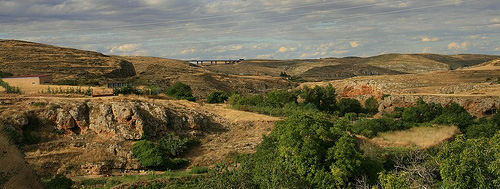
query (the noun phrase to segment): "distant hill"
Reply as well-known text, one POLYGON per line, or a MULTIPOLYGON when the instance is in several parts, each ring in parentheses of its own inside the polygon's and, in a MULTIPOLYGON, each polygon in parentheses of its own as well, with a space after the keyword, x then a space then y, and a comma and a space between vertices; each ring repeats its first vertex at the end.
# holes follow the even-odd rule
POLYGON ((68 78, 83 78, 87 77, 92 78, 122 78, 136 75, 133 65, 129 62, 119 58, 108 56, 98 52, 86 51, 69 48, 58 47, 44 44, 14 40, 0 40, 0 71, 4 71, 12 73, 16 75, 45 74, 52 74, 55 79, 68 78))
POLYGON ((302 77, 310 81, 323 81, 335 79, 343 79, 357 76, 378 75, 395 75, 413 73, 426 73, 432 71, 443 71, 450 70, 477 65, 500 58, 500 56, 488 55, 462 54, 456 55, 422 54, 386 54, 382 55, 369 57, 354 57, 336 58, 314 59, 272 60, 264 60, 260 59, 246 60, 240 63, 229 65, 211 65, 204 68, 213 72, 229 74, 262 75, 279 76, 281 72, 285 72, 290 75, 302 77))

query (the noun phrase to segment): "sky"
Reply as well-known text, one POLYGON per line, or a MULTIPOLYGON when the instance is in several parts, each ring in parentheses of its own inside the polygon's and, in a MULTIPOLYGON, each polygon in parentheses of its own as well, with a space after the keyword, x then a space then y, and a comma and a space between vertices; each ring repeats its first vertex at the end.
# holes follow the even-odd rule
POLYGON ((296 59, 356 56, 364 57, 390 53, 423 53, 456 54, 467 53, 500 55, 500 0, 306 0, 0 0, 0 39, 17 39, 85 50, 97 51, 105 54, 151 56, 186 60, 193 59, 296 59))

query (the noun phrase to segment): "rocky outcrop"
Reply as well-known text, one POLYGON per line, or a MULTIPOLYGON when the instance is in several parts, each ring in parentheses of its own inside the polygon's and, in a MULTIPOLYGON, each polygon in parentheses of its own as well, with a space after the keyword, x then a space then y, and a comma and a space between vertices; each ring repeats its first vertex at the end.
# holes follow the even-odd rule
POLYGON ((61 129, 78 134, 94 133, 105 138, 109 138, 125 140, 136 140, 140 139, 145 135, 152 137, 160 137, 166 133, 175 131, 192 135, 199 135, 204 127, 208 126, 210 122, 207 115, 191 110, 179 110, 148 102, 68 102, 64 103, 51 104, 47 114, 48 118, 56 123, 57 129, 61 129))

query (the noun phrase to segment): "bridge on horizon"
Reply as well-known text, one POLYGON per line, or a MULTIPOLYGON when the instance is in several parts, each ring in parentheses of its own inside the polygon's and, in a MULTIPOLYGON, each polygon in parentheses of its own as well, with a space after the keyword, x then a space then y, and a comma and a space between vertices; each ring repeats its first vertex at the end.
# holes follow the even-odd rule
POLYGON ((238 63, 244 61, 244 59, 233 60, 227 59, 215 59, 209 60, 211 59, 206 59, 204 60, 186 60, 190 63, 198 65, 211 65, 226 64, 233 64, 238 63))

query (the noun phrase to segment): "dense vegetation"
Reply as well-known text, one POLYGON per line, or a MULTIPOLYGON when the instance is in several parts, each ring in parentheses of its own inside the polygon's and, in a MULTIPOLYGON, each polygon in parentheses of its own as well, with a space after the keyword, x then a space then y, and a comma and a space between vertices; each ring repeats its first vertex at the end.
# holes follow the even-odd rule
POLYGON ((360 102, 354 99, 341 99, 338 103, 335 89, 330 85, 324 87, 315 86, 314 88, 305 87, 299 90, 294 91, 280 90, 275 90, 268 93, 264 96, 256 95, 243 96, 239 94, 234 94, 228 99, 233 108, 241 110, 252 111, 275 116, 289 116, 302 113, 316 113, 321 112, 330 113, 338 116, 342 116, 346 113, 352 112, 355 113, 374 113, 379 112, 372 109, 369 111, 361 106, 360 102))
POLYGON ((173 97, 177 99, 183 99, 191 101, 195 101, 196 99, 197 98, 193 97, 192 90, 190 86, 181 82, 176 82, 173 86, 169 87, 165 92, 166 95, 173 97))
POLYGON ((287 118, 287 119, 277 122, 271 134, 266 135, 254 154, 242 154, 234 156, 231 164, 220 164, 211 169, 205 176, 193 178, 180 185, 184 187, 211 188, 352 188, 356 187, 367 188, 375 187, 392 188, 500 188, 500 131, 500 113, 495 114, 492 118, 475 119, 460 105, 453 103, 444 107, 439 104, 425 102, 420 99, 415 107, 398 108, 393 112, 376 119, 365 118, 365 113, 372 113, 378 103, 375 99, 365 100, 364 107, 356 100, 341 99, 337 102, 334 90, 328 87, 316 87, 295 91, 274 91, 262 96, 255 95, 245 96, 233 94, 229 101, 234 108, 284 115, 300 112, 287 118), (354 133, 371 137, 375 136, 380 132, 401 130, 419 126, 431 127, 434 125, 455 125, 465 134, 458 136, 456 140, 429 149, 407 148, 381 148, 360 140, 354 133), (234 164, 238 168, 230 168, 234 164))
POLYGON ((142 140, 135 143, 132 148, 132 152, 134 156, 138 159, 143 166, 152 169, 157 170, 178 169, 184 167, 189 161, 178 157, 188 152, 189 148, 199 143, 195 140, 187 137, 182 137, 174 133, 171 133, 159 139, 156 143, 148 140, 142 140))
POLYGON ((208 97, 207 99, 207 103, 223 103, 228 99, 228 95, 225 92, 221 91, 213 91, 208 97))
POLYGON ((114 90, 113 90, 115 95, 122 94, 126 95, 130 94, 141 95, 158 95, 161 91, 162 90, 158 87, 154 85, 151 85, 146 87, 142 89, 139 89, 135 87, 130 84, 126 84, 121 87, 114 88, 114 90))

